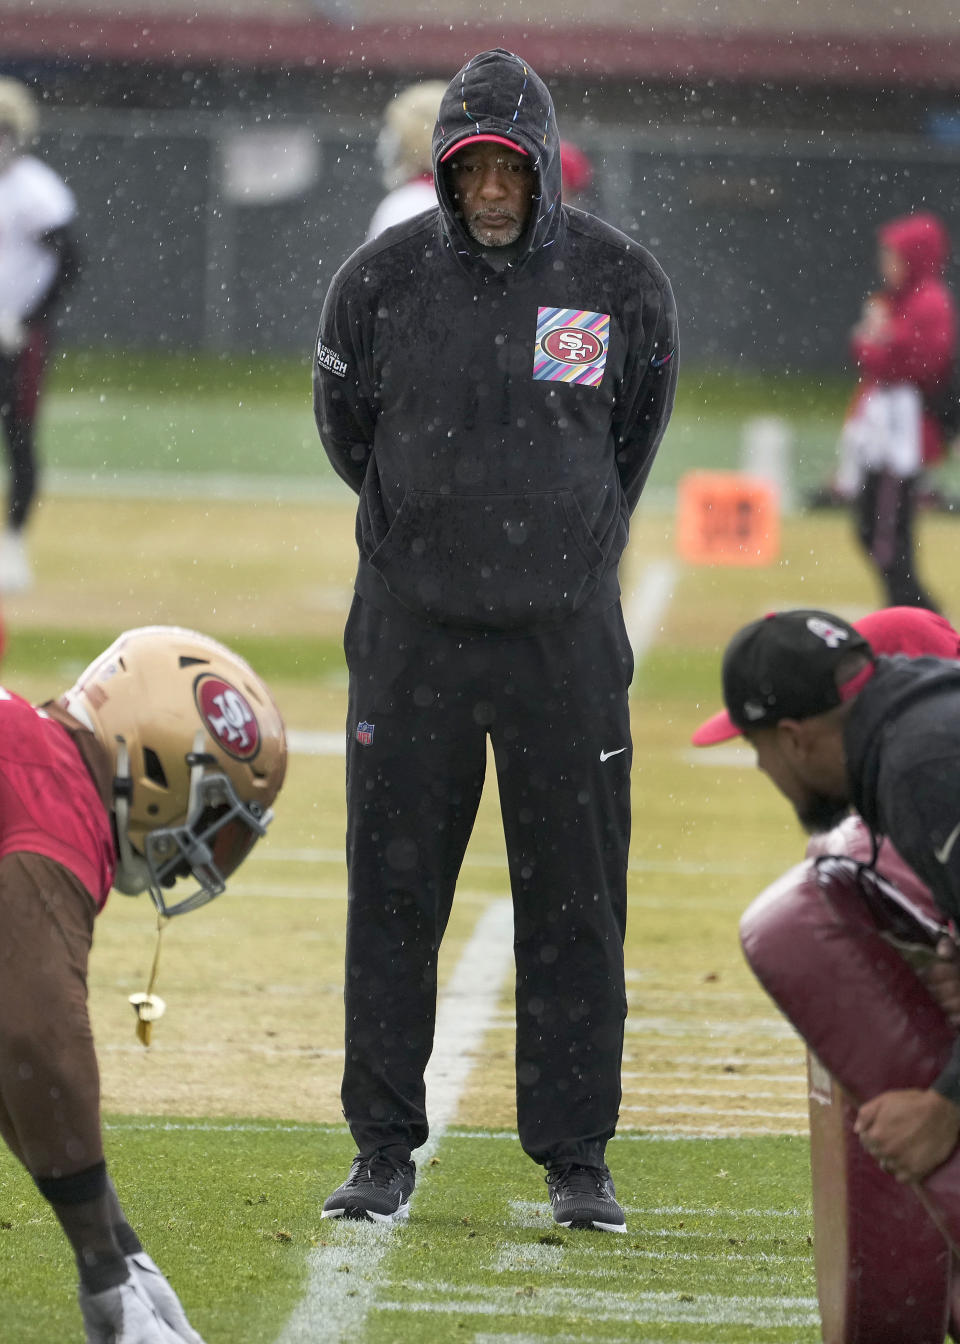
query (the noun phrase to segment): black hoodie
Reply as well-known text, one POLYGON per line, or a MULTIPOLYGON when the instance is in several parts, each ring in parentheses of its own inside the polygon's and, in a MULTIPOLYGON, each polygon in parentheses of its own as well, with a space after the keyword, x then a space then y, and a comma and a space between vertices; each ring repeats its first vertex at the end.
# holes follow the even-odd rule
POLYGON ((948 848, 949 837, 960 822, 960 663, 951 659, 895 657, 877 658, 877 670, 858 695, 844 724, 844 743, 853 804, 874 833, 886 835, 909 865, 928 884, 941 911, 960 927, 960 831, 948 848))
POLYGON ((671 412, 677 371, 676 313, 670 284, 651 254, 623 234, 587 214, 562 206, 558 133, 547 87, 519 57, 499 49, 473 58, 452 81, 442 102, 433 144, 439 208, 397 225, 353 253, 331 282, 322 312, 314 369, 314 407, 323 445, 335 469, 360 495, 356 530, 360 556, 356 591, 385 610, 400 608, 433 622, 480 630, 534 632, 609 605, 618 599, 617 565, 628 535, 628 518, 640 495, 671 412), (441 160, 454 145, 479 133, 514 141, 536 165, 534 198, 528 224, 506 267, 493 267, 458 215, 441 160))
MULTIPOLYGON (((844 724, 844 743, 852 802, 874 834, 886 836, 907 863, 928 886, 942 914, 960 928, 960 664, 953 659, 878 657, 876 673, 859 693, 844 724)), ((960 1037, 950 1062, 933 1087, 960 1106, 960 1037)))

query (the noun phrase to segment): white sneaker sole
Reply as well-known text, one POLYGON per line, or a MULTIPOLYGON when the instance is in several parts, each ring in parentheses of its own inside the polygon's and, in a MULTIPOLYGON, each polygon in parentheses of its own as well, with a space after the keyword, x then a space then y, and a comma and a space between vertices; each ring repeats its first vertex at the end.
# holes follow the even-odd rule
POLYGON ((575 1227, 575 1230, 587 1230, 592 1229, 609 1232, 625 1234, 627 1230, 626 1224, 613 1224, 590 1220, 571 1220, 567 1222, 561 1222, 557 1224, 567 1229, 575 1227))
POLYGON ((343 1209, 321 1210, 321 1219, 334 1218, 345 1218, 349 1221, 368 1221, 387 1224, 396 1223, 406 1223, 409 1219, 410 1202, 398 1208, 395 1212, 385 1214, 366 1209, 343 1209))

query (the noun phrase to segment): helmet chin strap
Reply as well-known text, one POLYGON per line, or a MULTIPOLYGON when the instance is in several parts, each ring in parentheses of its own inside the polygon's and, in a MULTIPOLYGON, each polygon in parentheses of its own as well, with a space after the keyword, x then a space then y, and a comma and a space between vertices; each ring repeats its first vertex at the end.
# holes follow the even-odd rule
MULTIPOLYGON (((114 781, 114 803, 119 860, 115 884, 124 894, 136 895, 151 885, 151 873, 148 864, 134 852, 130 844, 128 833, 132 787, 129 753, 124 738, 117 736, 117 774, 114 781)), ((137 1015, 136 1032, 137 1038, 146 1049, 152 1042, 153 1023, 164 1014, 165 1001, 153 992, 158 972, 162 932, 167 919, 158 909, 157 924, 157 939, 152 967, 146 992, 132 993, 128 999, 137 1015)))
POLYGON ((119 858, 115 886, 125 895, 138 895, 151 885, 151 874, 146 861, 133 850, 129 840, 130 803, 133 783, 130 768, 130 758, 125 739, 117 735, 117 772, 113 783, 114 809, 116 821, 116 834, 119 858))

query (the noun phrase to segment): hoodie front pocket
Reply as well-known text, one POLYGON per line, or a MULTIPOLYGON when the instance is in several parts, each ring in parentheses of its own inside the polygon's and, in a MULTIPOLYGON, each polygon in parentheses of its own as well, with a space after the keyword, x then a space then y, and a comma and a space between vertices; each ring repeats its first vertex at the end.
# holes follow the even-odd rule
POLYGON ((445 623, 515 630, 561 620, 578 609, 598 584, 604 556, 591 533, 573 494, 563 490, 518 496, 458 496, 418 491, 408 491, 383 542, 367 557, 396 599, 409 609, 445 623))

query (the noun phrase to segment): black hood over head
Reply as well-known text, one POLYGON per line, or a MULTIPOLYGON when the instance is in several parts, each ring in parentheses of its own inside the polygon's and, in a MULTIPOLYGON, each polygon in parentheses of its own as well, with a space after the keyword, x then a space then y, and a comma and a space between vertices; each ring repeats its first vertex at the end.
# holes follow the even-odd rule
POLYGON ((442 159, 454 148, 479 135, 495 136, 514 143, 530 157, 538 176, 530 218, 521 243, 526 254, 547 245, 556 237, 561 221, 561 175, 558 132, 553 101, 546 85, 523 58, 501 48, 475 55, 450 82, 443 97, 433 136, 432 150, 436 188, 445 233, 457 252, 479 255, 484 249, 470 237, 457 212, 442 159))

